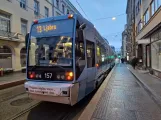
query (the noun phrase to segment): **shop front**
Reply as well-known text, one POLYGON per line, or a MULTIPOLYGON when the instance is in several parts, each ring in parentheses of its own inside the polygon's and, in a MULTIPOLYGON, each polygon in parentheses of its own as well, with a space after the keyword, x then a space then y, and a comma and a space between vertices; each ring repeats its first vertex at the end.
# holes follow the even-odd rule
POLYGON ((153 74, 161 78, 161 29, 157 31, 151 35, 151 65, 153 72, 153 74))

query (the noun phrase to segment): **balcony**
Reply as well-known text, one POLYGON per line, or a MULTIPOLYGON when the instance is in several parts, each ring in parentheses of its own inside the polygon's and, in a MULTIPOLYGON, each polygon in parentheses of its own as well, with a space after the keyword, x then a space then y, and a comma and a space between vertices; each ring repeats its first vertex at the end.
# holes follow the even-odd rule
POLYGON ((22 34, 14 32, 9 32, 1 30, 0 31, 0 39, 5 40, 11 41, 24 42, 24 36, 22 34))

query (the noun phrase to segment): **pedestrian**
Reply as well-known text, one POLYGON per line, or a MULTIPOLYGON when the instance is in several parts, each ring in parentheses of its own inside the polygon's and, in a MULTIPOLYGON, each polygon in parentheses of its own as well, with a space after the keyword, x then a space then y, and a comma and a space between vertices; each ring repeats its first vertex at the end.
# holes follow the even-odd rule
POLYGON ((123 59, 122 57, 121 62, 124 63, 124 58, 123 59))
POLYGON ((134 55, 134 57, 131 62, 133 68, 135 69, 138 62, 138 60, 134 55))

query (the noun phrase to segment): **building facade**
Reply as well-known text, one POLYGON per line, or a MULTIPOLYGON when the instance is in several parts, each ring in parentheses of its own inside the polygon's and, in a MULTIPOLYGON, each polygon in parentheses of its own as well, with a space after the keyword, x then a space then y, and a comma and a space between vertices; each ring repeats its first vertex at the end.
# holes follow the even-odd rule
POLYGON ((71 14, 75 13, 81 15, 79 11, 75 8, 69 0, 53 0, 53 16, 57 16, 67 14, 71 14))
POLYGON ((127 15, 127 21, 126 36, 126 47, 127 45, 126 49, 130 59, 132 59, 133 55, 134 57, 136 52, 135 47, 135 0, 128 0, 127 3, 126 13, 127 15))
POLYGON ((26 57, 25 40, 25 36, 27 32, 29 32, 31 24, 32 23, 34 19, 38 19, 46 17, 54 16, 58 15, 57 13, 58 11, 61 16, 62 14, 75 13, 80 14, 76 9, 68 0, 56 0, 57 1, 50 0, 0 0, 0 68, 4 68, 4 70, 8 70, 19 71, 26 66, 26 57), (57 4, 60 6, 57 9, 56 7, 57 4), (59 1, 59 4, 57 2, 58 1, 59 1))
POLYGON ((115 47, 111 45, 111 49, 115 52, 115 47))
POLYGON ((138 13, 136 17, 136 25, 135 25, 137 29, 136 34, 136 39, 138 46, 138 52, 143 54, 139 55, 143 58, 144 65, 146 68, 150 68, 151 70, 156 76, 161 77, 161 0, 140 0, 140 5, 135 3, 136 10, 138 13), (138 10, 138 5, 139 5, 139 9, 138 10))
POLYGON ((129 48, 126 43, 127 39, 127 25, 125 25, 124 31, 122 33, 122 58, 126 58, 128 53, 131 51, 127 49, 129 48))

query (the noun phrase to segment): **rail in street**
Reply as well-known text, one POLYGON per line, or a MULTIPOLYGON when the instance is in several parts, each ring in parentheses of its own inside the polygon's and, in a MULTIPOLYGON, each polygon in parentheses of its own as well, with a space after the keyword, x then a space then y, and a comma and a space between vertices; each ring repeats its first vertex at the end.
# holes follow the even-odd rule
POLYGON ((18 86, 0 91, 0 107, 4 109, 0 109, 0 120, 34 120, 36 119, 43 120, 72 120, 84 119, 89 120, 103 120, 107 119, 114 120, 112 119, 120 120, 124 119, 133 120, 140 120, 149 119, 160 120, 161 116, 161 110, 156 101, 155 102, 147 92, 127 68, 127 66, 123 64, 119 64, 115 66, 115 67, 105 80, 97 91, 95 91, 74 106, 72 106, 61 104, 49 102, 42 102, 34 100, 29 99, 27 94, 25 92, 23 85, 18 86), (97 98, 97 101, 94 99, 97 98), (91 107, 92 104, 92 109, 91 107), (89 113, 90 110, 90 115, 89 113))

